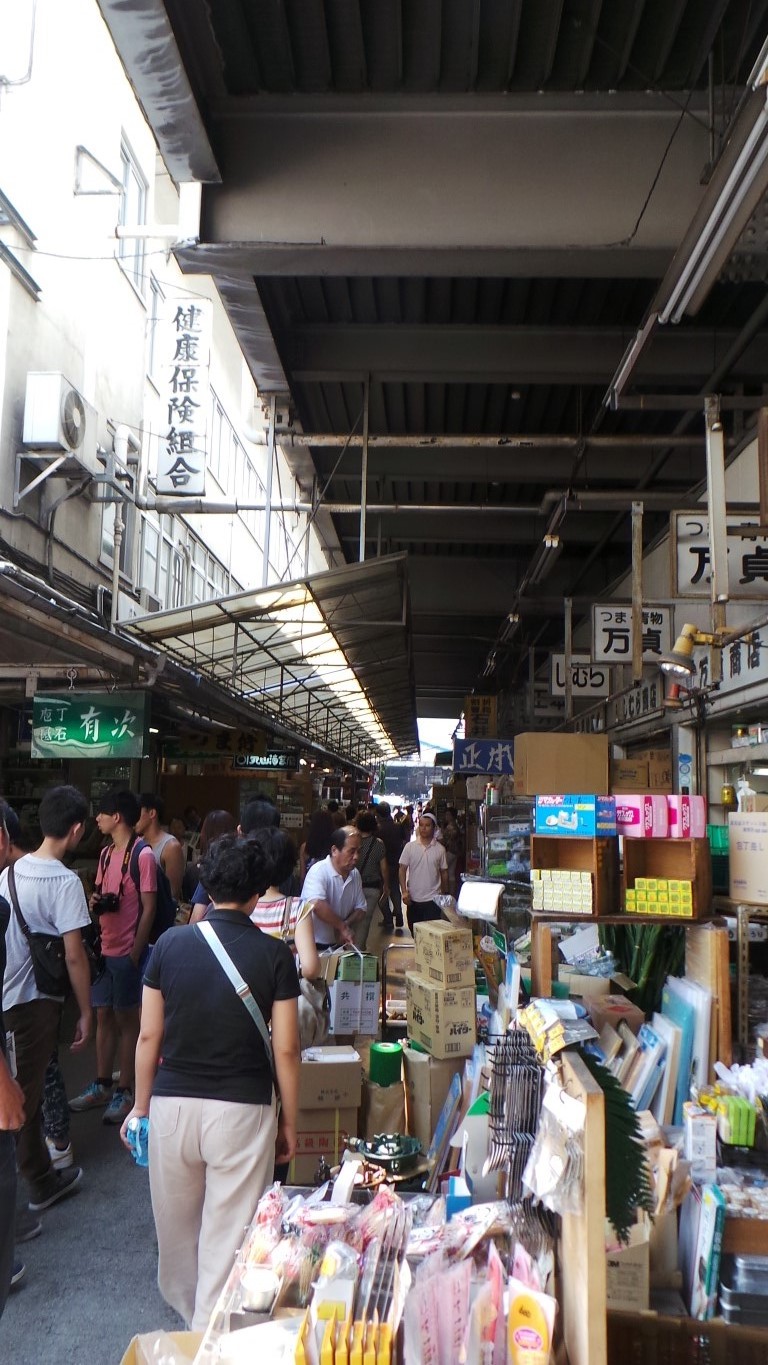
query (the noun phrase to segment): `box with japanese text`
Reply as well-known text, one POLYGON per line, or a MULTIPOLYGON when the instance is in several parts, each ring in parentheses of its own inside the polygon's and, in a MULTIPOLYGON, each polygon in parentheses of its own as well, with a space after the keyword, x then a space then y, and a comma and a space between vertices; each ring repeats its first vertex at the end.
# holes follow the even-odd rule
POLYGON ((421 976, 441 986, 474 986, 474 955, 472 935, 470 928, 461 928, 445 921, 436 920, 419 923, 414 926, 415 954, 415 970, 421 976))
POLYGON ((612 836, 617 834, 615 797, 587 794, 555 794, 536 796, 535 817, 535 834, 581 837, 612 836))
POLYGON ((346 982, 337 980, 330 986, 331 1006, 330 1029, 333 1034, 347 1035, 352 1034, 373 1035, 378 1033, 379 1024, 380 986, 379 982, 346 982))
POLYGON ((706 838, 706 801, 703 795, 666 795, 670 838, 706 838))
POLYGON ((307 1050, 300 1063, 298 1102, 300 1110, 313 1110, 358 1107, 360 1103, 362 1079, 362 1067, 360 1055, 354 1049, 341 1047, 322 1047, 307 1050))
POLYGON ((730 899, 737 902, 768 905, 768 813, 732 813, 729 817, 729 865, 730 899))
POLYGON ((449 1058, 471 1055, 476 1039, 476 1008, 474 987, 467 986, 446 988, 438 986, 416 973, 408 972, 406 976, 407 1035, 424 1046, 433 1057, 449 1058))
POLYGON ((348 1136, 357 1136, 358 1118, 357 1108, 346 1108, 311 1110, 299 1110, 297 1121, 296 1151, 289 1168, 289 1184, 312 1184, 319 1161, 322 1156, 330 1167, 339 1164, 348 1136))
POLYGON ((616 822, 618 834, 628 837, 638 838, 667 837, 669 829, 667 799, 664 795, 640 794, 616 795, 616 822))
POLYGON ((647 761, 640 761, 633 759, 617 759, 611 761, 611 792, 615 794, 621 792, 635 793, 644 791, 649 785, 649 773, 647 761))

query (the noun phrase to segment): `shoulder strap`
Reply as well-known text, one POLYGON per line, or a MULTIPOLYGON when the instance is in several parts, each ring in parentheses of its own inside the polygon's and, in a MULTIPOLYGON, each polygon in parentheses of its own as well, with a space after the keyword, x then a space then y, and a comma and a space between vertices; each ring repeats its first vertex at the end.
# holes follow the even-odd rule
POLYGON ((375 839, 375 835, 368 835, 368 845, 361 865, 360 863, 357 869, 362 879, 364 869, 367 868, 374 845, 375 839))
POLYGON ((135 836, 132 842, 129 863, 129 871, 137 891, 141 894, 140 879, 139 856, 144 849, 151 846, 140 836, 135 836))
POLYGON ((8 884, 11 901, 15 915, 25 937, 29 940, 31 936, 29 927, 21 911, 18 899, 15 880, 15 876, 13 864, 9 864, 8 869, 8 884))
POLYGON ((251 1016, 259 1031, 266 1051, 273 1079, 277 1088, 271 1039, 261 1011, 247 983, 238 970, 229 954, 224 947, 210 922, 203 921, 197 923, 195 927, 215 957, 251 1016))
POLYGON ((294 898, 291 896, 286 896, 281 930, 281 938, 286 942, 290 936, 290 924, 291 912, 294 898))

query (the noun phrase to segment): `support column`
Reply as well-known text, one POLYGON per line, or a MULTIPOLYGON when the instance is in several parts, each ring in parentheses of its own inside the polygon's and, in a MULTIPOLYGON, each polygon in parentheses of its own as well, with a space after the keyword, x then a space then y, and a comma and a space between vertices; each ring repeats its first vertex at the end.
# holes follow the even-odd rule
MULTIPOLYGON (((724 459, 724 440, 718 397, 709 395, 705 400, 707 488, 711 585, 712 629, 717 636, 725 627, 725 607, 729 596, 727 550, 725 472, 724 459)), ((710 675, 713 683, 722 680, 722 651, 713 646, 710 656, 710 675)))
POLYGON ((268 461, 267 474, 265 516, 265 526, 263 552, 262 586, 266 586, 269 582, 269 565, 271 529, 273 475, 275 459, 277 396, 272 394, 269 401, 269 419, 267 449, 267 457, 268 461))
POLYGON ((363 427, 361 477, 360 526, 359 539, 359 562, 365 562, 366 527, 367 499, 368 461, 369 411, 370 377, 366 376, 364 383, 363 408, 363 427))
POLYGON ((634 684, 642 680, 643 654, 642 625, 642 605, 643 583, 642 575, 643 549, 642 529, 643 521, 643 502, 633 500, 632 507, 632 676, 634 684))

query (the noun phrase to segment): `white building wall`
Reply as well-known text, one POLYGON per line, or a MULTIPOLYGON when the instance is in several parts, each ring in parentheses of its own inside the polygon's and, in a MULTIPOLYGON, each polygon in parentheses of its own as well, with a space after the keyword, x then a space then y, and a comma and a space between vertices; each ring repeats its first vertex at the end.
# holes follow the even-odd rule
MULTIPOLYGON (((122 180, 121 143, 126 142, 146 182, 146 222, 177 223, 180 197, 157 153, 155 142, 124 73, 95 0, 38 0, 31 80, 4 88, 0 97, 0 189, 37 238, 32 250, 12 225, 0 225, 0 236, 41 289, 36 302, 0 259, 0 533, 13 549, 46 563, 46 511, 66 487, 60 479, 19 506, 20 516, 11 516, 16 451, 20 450, 27 371, 60 370, 97 411, 99 446, 111 450, 113 426, 125 423, 142 445, 137 473, 140 492, 148 492, 156 455, 151 437, 161 424, 162 395, 147 372, 151 321, 150 273, 168 298, 189 299, 201 294, 213 302, 213 337, 210 382, 243 451, 266 486, 266 445, 248 439, 261 417, 260 399, 212 280, 181 274, 165 240, 146 241, 144 291, 138 290, 119 261, 116 234, 121 195, 111 178, 122 180)), ((263 517, 229 515, 149 518, 174 548, 180 567, 175 593, 187 601, 195 581, 191 566, 203 543, 219 564, 207 566, 218 593, 263 582, 263 517)), ((60 507, 55 520, 54 566, 82 584, 108 581, 110 564, 102 555, 102 508, 81 495, 60 507)), ((28 24, 32 6, 22 4, 0 8, 0 52, 25 47, 18 31, 28 24)), ((242 469, 231 460, 219 484, 208 472, 207 495, 213 502, 245 495, 242 469)), ((141 563, 141 517, 136 517, 133 551, 122 584, 127 591, 147 586, 148 568, 141 563)), ((286 567, 284 534, 274 517, 268 578, 281 577, 286 567)), ((273 478, 273 496, 293 500, 298 490, 280 453, 280 475, 273 478)), ((309 570, 328 567, 319 540, 311 534, 309 570)), ((292 551, 305 529, 306 517, 287 522, 292 551)), ((304 550, 290 562, 290 577, 301 577, 305 566, 304 550)))

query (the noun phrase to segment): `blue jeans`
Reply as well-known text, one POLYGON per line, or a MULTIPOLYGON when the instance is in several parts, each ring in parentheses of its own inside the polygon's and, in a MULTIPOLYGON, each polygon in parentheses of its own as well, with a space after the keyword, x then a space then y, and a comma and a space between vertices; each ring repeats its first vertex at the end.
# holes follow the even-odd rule
POLYGON ((14 1258, 15 1212, 16 1196, 16 1147, 14 1135, 7 1131, 0 1131, 0 1317, 2 1315, 10 1288, 10 1281, 14 1258))

